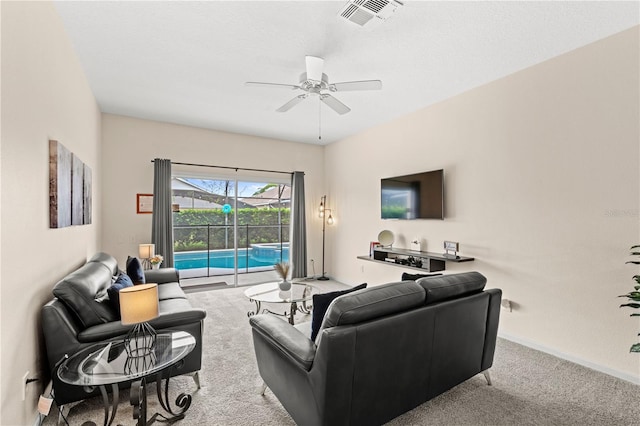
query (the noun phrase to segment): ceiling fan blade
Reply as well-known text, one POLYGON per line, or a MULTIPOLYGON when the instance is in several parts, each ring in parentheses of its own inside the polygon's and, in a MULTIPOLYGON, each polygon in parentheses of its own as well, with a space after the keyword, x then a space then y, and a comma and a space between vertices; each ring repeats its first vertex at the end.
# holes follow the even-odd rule
POLYGON ((306 65, 307 79, 320 82, 322 78, 324 59, 322 58, 311 56, 305 56, 306 65))
POLYGON ((280 88, 284 88, 292 90, 299 89, 300 87, 296 85, 282 84, 277 83, 255 82, 244 82, 245 86, 248 86, 253 87, 251 86, 263 87, 280 88))
POLYGON ((306 98, 309 95, 305 94, 302 94, 295 97, 286 103, 276 110, 278 112, 286 112, 306 98))
POLYGON ((334 97, 328 94, 322 94, 320 98, 321 101, 331 108, 336 112, 341 115, 345 114, 351 111, 351 109, 334 97))
POLYGON ((348 91, 371 90, 380 90, 382 87, 382 82, 379 80, 366 80, 364 81, 355 81, 335 83, 329 85, 329 90, 333 92, 340 91, 348 91))

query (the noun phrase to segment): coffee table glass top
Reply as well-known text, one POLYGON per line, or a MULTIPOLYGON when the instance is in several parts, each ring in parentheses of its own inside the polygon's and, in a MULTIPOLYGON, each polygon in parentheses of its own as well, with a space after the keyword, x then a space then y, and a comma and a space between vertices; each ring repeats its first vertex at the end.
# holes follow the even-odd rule
POLYGON ((123 339, 93 345, 79 351, 63 362, 57 373, 60 380, 71 385, 86 386, 97 386, 118 383, 143 377, 155 373, 168 367, 183 358, 191 352, 196 344, 195 338, 189 333, 182 331, 157 333, 155 346, 151 354, 141 357, 128 357, 123 339))
POLYGON ((313 286, 305 283, 295 282, 291 282, 291 289, 286 291, 281 291, 278 286, 278 282, 274 282, 253 286, 244 291, 245 296, 251 300, 267 303, 289 303, 310 301, 317 288, 313 286))

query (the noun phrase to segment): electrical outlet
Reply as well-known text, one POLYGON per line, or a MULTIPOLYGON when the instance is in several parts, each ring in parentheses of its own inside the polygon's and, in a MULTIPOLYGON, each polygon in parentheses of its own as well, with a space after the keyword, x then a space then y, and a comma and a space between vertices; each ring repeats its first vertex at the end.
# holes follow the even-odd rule
POLYGON ((26 390, 28 377, 30 372, 29 373, 28 369, 22 377, 21 387, 22 393, 22 401, 25 401, 26 399, 26 390))
POLYGON ((49 415, 49 414, 53 400, 54 399, 46 397, 42 394, 39 399, 38 405, 38 409, 39 413, 45 416, 49 415))

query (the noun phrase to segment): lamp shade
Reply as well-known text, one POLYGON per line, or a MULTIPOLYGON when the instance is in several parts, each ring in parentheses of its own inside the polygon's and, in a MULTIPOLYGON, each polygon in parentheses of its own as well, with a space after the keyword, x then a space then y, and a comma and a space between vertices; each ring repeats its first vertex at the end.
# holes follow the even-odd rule
POLYGON ((121 289, 119 293, 121 320, 122 325, 135 324, 145 322, 157 317, 159 314, 158 289, 156 283, 150 283, 137 285, 121 289))
POLYGON ((140 244, 139 247, 139 257, 142 259, 150 259, 150 258, 155 256, 155 244, 140 244))

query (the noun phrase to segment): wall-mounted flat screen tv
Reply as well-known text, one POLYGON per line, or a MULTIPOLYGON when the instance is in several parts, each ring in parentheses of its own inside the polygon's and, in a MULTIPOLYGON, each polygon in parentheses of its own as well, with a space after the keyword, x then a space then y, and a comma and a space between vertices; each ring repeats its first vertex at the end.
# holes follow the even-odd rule
POLYGON ((408 175, 381 179, 381 219, 444 219, 444 173, 442 169, 408 175))

